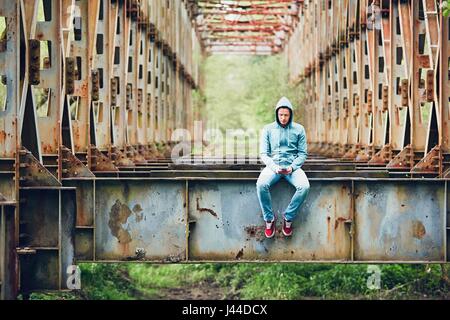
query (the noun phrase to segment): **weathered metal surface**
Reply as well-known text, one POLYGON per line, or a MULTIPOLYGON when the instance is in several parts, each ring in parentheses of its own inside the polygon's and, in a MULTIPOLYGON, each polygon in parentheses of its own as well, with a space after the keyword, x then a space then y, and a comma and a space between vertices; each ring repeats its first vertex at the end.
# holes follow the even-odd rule
MULTIPOLYGON (((188 179, 215 178, 222 179, 256 179, 259 175, 260 171, 252 170, 241 170, 237 171, 229 170, 218 170, 214 171, 208 170, 145 170, 126 170, 128 171, 114 172, 96 172, 97 177, 135 178, 139 178, 168 179, 166 178, 179 179, 183 178, 188 179)), ((306 171, 309 177, 318 178, 332 178, 347 177, 386 178, 391 174, 385 170, 370 169, 372 170, 346 170, 326 171, 328 170, 318 171, 312 170, 306 171)), ((405 173, 409 175, 409 170, 405 173)))
POLYGON ((57 248, 59 241, 59 190, 21 190, 20 195, 23 200, 23 203, 21 207, 21 214, 20 218, 21 222, 21 233, 20 246, 33 247, 44 247, 57 248))
POLYGON ((20 258, 20 266, 21 292, 26 294, 35 290, 60 290, 60 284, 59 251, 52 249, 41 249, 30 255, 22 255, 20 258))
POLYGON ((219 4, 209 1, 201 1, 193 2, 193 10, 197 17, 197 28, 202 34, 202 39, 206 48, 210 53, 245 54, 257 54, 261 55, 281 52, 289 33, 293 31, 298 21, 300 12, 303 8, 303 1, 295 1, 287 0, 275 1, 254 1, 247 2, 233 1, 219 4))
POLYGON ((94 243, 95 221, 95 189, 94 180, 65 180, 63 184, 76 188, 76 214, 75 221, 76 225, 72 231, 76 258, 78 260, 94 260, 94 243))
POLYGON ((64 180, 64 185, 70 187, 76 188, 76 207, 77 211, 76 218, 76 227, 90 227, 94 226, 95 194, 94 185, 94 181, 89 179, 90 180, 64 180))
POLYGON ((20 35, 21 25, 19 1, 0 1, 0 75, 1 79, 0 88, 0 192, 0 264, 0 299, 13 299, 17 296, 18 284, 18 267, 15 250, 18 226, 17 221, 18 212, 16 210, 19 183, 18 176, 18 155, 21 123, 19 119, 19 111, 21 103, 20 90, 22 79, 21 74, 20 35))
POLYGON ((2 78, 2 95, 0 103, 0 158, 14 158, 18 148, 19 135, 18 112, 20 103, 19 96, 20 77, 19 73, 20 67, 20 56, 19 52, 20 34, 20 28, 19 1, 2 1, 0 4, 0 16, 3 20, 3 28, 0 41, 3 43, 3 50, 0 50, 0 75, 2 78))
MULTIPOLYGON (((16 197, 15 185, 14 176, 15 176, 14 172, 8 172, 10 173, 2 174, 0 177, 0 194, 4 197, 3 201, 14 201, 16 197)), ((0 200, 1 204, 2 200, 0 200)))
POLYGON ((91 169, 94 171, 118 171, 117 167, 113 164, 113 161, 96 148, 92 146, 91 145, 90 159, 91 169))
POLYGON ((403 1, 334 0, 318 2, 306 0, 297 14, 299 21, 288 42, 285 52, 289 64, 290 80, 301 88, 307 134, 311 151, 328 156, 353 158, 358 150, 357 158, 385 164, 391 161, 392 166, 413 169, 419 162, 419 170, 441 174, 445 165, 435 154, 436 146, 444 154, 449 153, 448 99, 450 95, 450 80, 448 76, 449 50, 449 18, 442 15, 441 1, 429 0, 403 1), (432 168, 420 169, 424 162, 429 162, 432 157, 432 168), (401 155, 399 159, 392 159, 393 155, 401 155))
POLYGON ((76 265, 75 246, 75 238, 74 231, 76 226, 77 206, 76 190, 63 190, 60 194, 60 215, 59 222, 60 220, 59 229, 59 248, 60 252, 59 259, 59 289, 68 289, 67 284, 69 275, 67 272, 68 267, 71 266, 76 265))
POLYGON ((97 260, 132 260, 136 258, 136 250, 142 248, 145 252, 144 260, 176 262, 185 260, 185 230, 186 220, 184 214, 184 182, 141 181, 96 181, 96 218, 95 255, 97 260))
POLYGON ((4 299, 5 293, 4 294, 5 289, 5 285, 4 284, 6 272, 5 271, 6 250, 5 246, 6 234, 6 218, 4 212, 4 208, 0 206, 0 299, 4 299))
POLYGON ((77 228, 75 235, 75 243, 76 257, 77 261, 94 261, 94 228, 77 228))
POLYGON ((20 186, 24 186, 28 187, 33 186, 60 186, 61 184, 55 176, 40 162, 28 151, 28 150, 24 149, 20 151, 21 155, 20 160, 20 186))
POLYGON ((86 165, 79 160, 75 155, 71 153, 70 149, 63 146, 61 148, 62 170, 62 174, 63 178, 74 177, 92 178, 96 176, 88 169, 86 165))
POLYGON ((21 209, 20 222, 20 238, 19 247, 21 267, 20 272, 22 281, 21 289, 24 293, 34 290, 56 290, 67 289, 67 267, 75 264, 75 239, 74 235, 76 219, 76 197, 74 188, 56 188, 44 190, 43 189, 21 189, 21 198, 27 200, 21 209))
POLYGON ((394 261, 445 261, 445 251, 446 243, 445 239, 446 201, 445 187, 444 182, 423 182, 415 179, 412 183, 406 182, 375 182, 377 181, 355 183, 355 260, 394 261))
POLYGON ((350 241, 349 230, 344 222, 351 218, 351 183, 316 182, 312 184, 308 197, 294 223, 295 231, 293 239, 286 239, 281 233, 282 214, 294 193, 294 188, 284 181, 276 185, 272 192, 273 208, 278 217, 277 230, 277 235, 275 239, 265 239, 262 215, 256 194, 256 186, 254 181, 238 182, 221 182, 217 181, 205 182, 194 181, 189 183, 189 212, 190 222, 189 249, 189 260, 195 261, 208 260, 220 260, 224 261, 243 260, 268 260, 272 261, 289 260, 297 261, 308 260, 350 260, 350 241))
POLYGON ((18 267, 17 260, 17 256, 15 252, 15 218, 16 208, 13 206, 0 206, 0 299, 15 299, 18 288, 18 281, 19 281, 17 273, 18 267))
MULTIPOLYGON (((446 186, 446 182, 429 179, 324 179, 310 178, 311 190, 294 224, 296 228, 293 239, 286 239, 281 234, 281 220, 278 224, 278 236, 274 239, 265 239, 263 233, 263 222, 256 194, 255 179, 225 180, 211 178, 206 180, 187 180, 188 189, 185 197, 184 179, 162 181, 147 179, 100 179, 96 181, 96 214, 95 244, 88 243, 93 235, 87 227, 80 234, 78 240, 81 246, 80 255, 86 261, 95 245, 95 261, 112 260, 119 261, 132 260, 176 262, 181 261, 310 261, 361 262, 367 261, 440 262, 446 261, 446 186), (187 198, 188 234, 186 239, 185 203, 187 198), (143 248, 146 257, 137 258, 136 251, 143 248), (188 250, 188 257, 185 256, 185 246, 188 250), (411 199, 410 194, 418 195, 411 199)), ((275 211, 279 219, 295 190, 284 181, 273 187, 272 196, 275 211)))

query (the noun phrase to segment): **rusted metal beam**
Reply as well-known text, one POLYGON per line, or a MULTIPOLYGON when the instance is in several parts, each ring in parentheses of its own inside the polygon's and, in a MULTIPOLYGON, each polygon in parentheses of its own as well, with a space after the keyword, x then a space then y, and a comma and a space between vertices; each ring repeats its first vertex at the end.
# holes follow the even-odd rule
POLYGON ((19 234, 18 228, 19 210, 18 206, 19 196, 19 152, 23 122, 20 116, 24 106, 21 102, 22 86, 24 80, 21 67, 22 63, 20 33, 22 20, 20 3, 15 1, 0 2, 0 128, 0 163, 1 167, 0 184, 1 197, 0 202, 0 299, 15 299, 19 289, 18 258, 15 249, 19 234))
POLYGON ((63 178, 94 179, 94 172, 118 172, 120 166, 131 167, 159 157, 168 149, 159 151, 155 143, 168 146, 175 128, 192 128, 195 117, 191 92, 202 85, 198 67, 203 53, 193 22, 195 9, 188 1, 176 0, 170 2, 122 0, 115 1, 31 0, 0 2, 0 206, 2 210, 0 228, 0 286, 1 298, 13 298, 17 294, 19 274, 22 278, 22 289, 26 291, 39 287, 64 288, 66 275, 65 267, 72 262, 73 240, 66 231, 72 232, 70 219, 75 216, 75 201, 71 194, 75 189, 65 189, 62 185, 63 178), (43 214, 41 206, 25 204, 27 196, 36 200, 44 194, 48 194, 50 215, 48 236, 59 240, 48 245, 32 235, 43 231, 25 220, 29 217, 38 217, 43 214), (36 268, 46 268, 49 274, 39 277, 34 275, 36 268), (27 242, 31 241, 31 248, 26 248, 27 242), (17 259, 17 252, 20 256, 20 265, 17 259))
MULTIPOLYGON (((298 21, 303 3, 303 1, 287 1, 277 2, 263 1, 256 3, 235 1, 223 4, 216 4, 201 1, 199 4, 197 20, 196 21, 198 30, 202 33, 202 39, 206 44, 206 48, 211 52, 217 52, 217 50, 207 46, 208 41, 213 37, 215 31, 221 29, 227 32, 232 32, 238 30, 245 33, 250 32, 247 27, 253 29, 256 27, 265 29, 271 32, 284 32, 288 35, 292 32, 298 21)), ((277 35, 272 40, 265 36, 265 40, 270 40, 273 46, 277 45, 282 46, 285 44, 287 38, 284 34, 281 38, 277 35)), ((252 43, 256 43, 260 40, 248 36, 247 40, 253 40, 252 43)), ((274 54, 282 50, 277 49, 273 49, 274 54)), ((240 34, 245 38, 247 34, 240 34)), ((253 53, 258 54, 258 52, 253 53)))
MULTIPOLYGON (((444 231, 441 227, 445 220, 445 182, 433 180, 370 180, 360 179, 335 181, 311 178, 311 195, 300 214, 300 230, 289 243, 281 236, 269 243, 264 237, 255 193, 250 191, 254 188, 254 179, 235 181, 221 181, 211 177, 211 180, 149 181, 127 179, 117 180, 96 180, 96 200, 95 213, 97 230, 95 242, 96 261, 127 261, 134 260, 160 262, 235 261, 293 261, 378 262, 445 262, 446 248, 444 231), (125 213, 129 229, 121 231, 117 213, 125 213), (171 212, 161 224, 159 212, 171 212), (137 257, 138 248, 144 250, 146 255, 137 257), (411 193, 422 195, 415 198, 407 197, 411 193), (220 199, 237 199, 231 203, 220 199), (154 235, 140 238, 139 234, 154 235), (250 214, 242 216, 242 209, 250 214), (389 201, 393 196, 400 201, 389 201), (183 207, 188 209, 187 219, 183 207), (184 237, 187 227, 188 239, 184 237), (375 194, 378 200, 372 201, 375 194), (172 201, 163 201, 168 197, 172 201), (205 237, 213 240, 204 241, 205 237)), ((284 192, 288 186, 282 183, 274 188, 273 194, 276 212, 281 212, 291 193, 284 192)))
POLYGON ((390 168, 402 166, 416 173, 429 173, 431 167, 421 165, 433 158, 433 171, 438 177, 445 169, 444 158, 435 155, 438 148, 443 155, 450 153, 445 146, 448 134, 446 113, 443 102, 448 100, 448 77, 442 78, 447 61, 438 57, 448 57, 448 21, 442 15, 439 1, 381 1, 347 0, 343 1, 330 1, 325 4, 305 0, 306 7, 301 12, 299 21, 285 51, 289 62, 290 79, 293 84, 300 84, 301 90, 305 92, 303 104, 307 113, 306 125, 312 152, 332 157, 341 157, 374 163, 391 163, 390 168))

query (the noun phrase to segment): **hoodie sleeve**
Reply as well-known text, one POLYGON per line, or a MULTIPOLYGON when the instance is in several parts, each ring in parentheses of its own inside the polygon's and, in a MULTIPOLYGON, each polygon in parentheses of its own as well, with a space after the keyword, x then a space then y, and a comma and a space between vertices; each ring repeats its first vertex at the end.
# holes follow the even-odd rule
POLYGON ((271 149, 269 135, 267 128, 264 128, 262 134, 260 142, 260 157, 262 162, 267 166, 275 173, 277 173, 277 172, 280 168, 273 160, 269 155, 271 151, 270 152, 271 149))
POLYGON ((291 166, 293 170, 294 171, 301 167, 304 163, 306 159, 308 154, 307 149, 307 145, 305 129, 303 127, 302 130, 298 143, 298 152, 297 156, 293 161, 291 165, 291 166))

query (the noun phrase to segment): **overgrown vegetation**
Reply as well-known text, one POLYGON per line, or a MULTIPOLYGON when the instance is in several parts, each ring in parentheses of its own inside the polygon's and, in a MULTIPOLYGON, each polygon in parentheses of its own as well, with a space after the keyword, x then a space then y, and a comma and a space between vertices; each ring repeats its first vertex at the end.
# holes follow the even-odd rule
POLYGON ((258 153, 257 149, 259 138, 259 133, 263 126, 276 120, 274 110, 277 102, 283 96, 289 97, 295 108, 294 116, 296 122, 301 122, 303 109, 299 102, 301 94, 300 89, 289 86, 287 66, 282 55, 272 56, 233 56, 213 55, 207 59, 202 68, 206 76, 204 99, 206 106, 203 110, 200 119, 207 120, 206 129, 220 129, 221 137, 217 138, 217 136, 206 138, 211 144, 202 150, 194 150, 195 154, 202 151, 204 155, 220 156, 226 154, 254 156, 258 153))
POLYGON ((225 56, 217 55, 208 58, 205 65, 206 79, 207 118, 209 124, 222 130, 231 129, 245 129, 250 128, 259 130, 263 125, 275 121, 274 107, 282 95, 288 97, 298 109, 298 91, 288 85, 288 71, 282 56, 225 56))
POLYGON ((448 1, 443 1, 441 5, 441 10, 442 8, 443 14, 446 18, 447 17, 450 15, 450 7, 448 1))
MULTIPOLYGON (((448 270, 443 273, 440 265, 381 265, 380 289, 370 289, 367 284, 369 276, 367 265, 298 264, 257 264, 243 263, 239 264, 203 264, 181 265, 117 264, 82 264, 82 291, 70 293, 40 293, 31 295, 31 299, 95 299, 99 300, 110 299, 116 300, 139 299, 170 299, 170 289, 196 286, 200 287, 217 286, 221 288, 223 293, 222 298, 257 299, 413 299, 450 299, 449 293, 448 270)), ((187 296, 186 299, 196 298, 187 296)))

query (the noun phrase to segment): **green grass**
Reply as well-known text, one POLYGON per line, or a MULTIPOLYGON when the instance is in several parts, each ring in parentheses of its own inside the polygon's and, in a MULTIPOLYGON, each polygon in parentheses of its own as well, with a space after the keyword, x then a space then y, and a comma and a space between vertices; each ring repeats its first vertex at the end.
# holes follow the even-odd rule
POLYGON ((198 286, 207 283, 212 283, 223 288, 226 296, 233 296, 242 299, 277 299, 281 300, 312 299, 449 299, 449 285, 443 278, 440 265, 403 265, 399 264, 381 265, 381 290, 372 290, 367 287, 367 280, 369 276, 367 265, 299 264, 253 264, 244 263, 240 264, 203 264, 173 265, 129 264, 82 264, 82 291, 67 293, 37 293, 32 295, 30 299, 88 299, 111 300, 148 299, 160 298, 165 289, 198 286))
POLYGON ((431 265, 428 270, 422 265, 381 265, 381 290, 372 290, 367 287, 367 281, 369 274, 367 270, 367 265, 339 265, 317 264, 285 264, 243 265, 226 265, 221 268, 217 280, 224 286, 230 285, 234 290, 239 291, 240 297, 244 299, 301 299, 308 298, 331 299, 395 299, 407 297, 420 297, 449 298, 449 286, 442 281, 440 265, 431 265))
POLYGON ((162 289, 178 288, 193 285, 214 278, 214 274, 208 268, 201 265, 160 265, 154 266, 146 264, 138 264, 136 265, 129 266, 129 271, 130 277, 134 282, 139 290, 149 296, 157 296, 159 291, 162 289))

